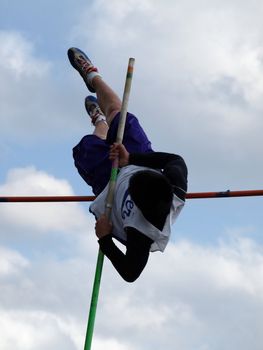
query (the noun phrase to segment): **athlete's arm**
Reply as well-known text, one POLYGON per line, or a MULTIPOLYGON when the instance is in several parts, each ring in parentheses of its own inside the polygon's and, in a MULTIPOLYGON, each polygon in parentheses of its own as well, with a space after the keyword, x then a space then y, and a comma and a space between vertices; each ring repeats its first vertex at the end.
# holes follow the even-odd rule
POLYGON ((149 238, 140 232, 133 228, 129 227, 127 228, 127 232, 126 255, 117 247, 113 241, 111 234, 106 235, 99 239, 99 243, 101 251, 105 254, 112 263, 115 268, 124 280, 128 282, 134 282, 138 278, 145 267, 147 263, 149 256, 150 248, 153 241, 149 238))
POLYGON ((187 167, 182 157, 178 155, 169 153, 161 152, 151 152, 149 153, 131 153, 129 156, 129 164, 148 167, 157 169, 161 169, 163 174, 169 179, 173 187, 174 193, 180 198, 184 200, 187 189, 187 167))
POLYGON ((187 189, 187 167, 184 160, 181 156, 175 154, 162 152, 136 153, 129 153, 126 149, 124 145, 115 143, 111 146, 110 153, 110 159, 112 160, 118 157, 119 159, 119 166, 121 167, 132 164, 133 165, 143 166, 157 169, 161 169, 163 173, 170 181, 174 189, 174 193, 180 198, 184 200, 187 189))

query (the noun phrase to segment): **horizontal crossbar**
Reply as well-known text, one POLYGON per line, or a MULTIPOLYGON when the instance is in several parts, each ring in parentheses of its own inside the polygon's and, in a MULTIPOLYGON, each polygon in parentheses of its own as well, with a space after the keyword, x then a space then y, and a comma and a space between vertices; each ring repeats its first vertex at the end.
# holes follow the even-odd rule
MULTIPOLYGON (((0 202, 58 202, 89 202, 94 200, 96 196, 6 196, 4 197, 0 197, 0 202)), ((233 197, 256 196, 263 196, 263 190, 246 190, 234 191, 226 190, 228 191, 214 192, 201 192, 187 193, 186 198, 189 199, 221 198, 228 197, 233 197)))

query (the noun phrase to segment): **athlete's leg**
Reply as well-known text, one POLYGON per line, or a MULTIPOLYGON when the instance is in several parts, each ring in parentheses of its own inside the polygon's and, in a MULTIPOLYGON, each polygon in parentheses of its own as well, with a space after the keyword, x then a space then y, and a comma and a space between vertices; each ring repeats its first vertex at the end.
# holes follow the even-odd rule
POLYGON ((104 82, 100 76, 95 76, 92 80, 92 85, 96 91, 98 102, 100 106, 106 117, 106 119, 109 126, 113 119, 116 115, 121 109, 121 101, 116 93, 104 82))
POLYGON ((96 124, 94 129, 93 134, 97 136, 103 140, 106 140, 107 136, 108 129, 108 125, 106 123, 100 122, 96 124))
POLYGON ((98 70, 92 63, 85 53, 80 50, 76 48, 70 48, 68 51, 68 56, 71 63, 74 68, 79 72, 83 79, 86 85, 91 92, 96 92, 98 100, 99 105, 103 113, 105 114, 107 122, 109 126, 116 114, 120 111, 121 107, 121 101, 117 95, 102 79, 98 72, 98 70))
POLYGON ((93 125, 95 126, 93 134, 97 136, 103 140, 106 140, 109 127, 106 120, 105 116, 102 111, 98 103, 98 100, 93 96, 87 96, 85 99, 85 106, 86 110, 90 117, 93 125))

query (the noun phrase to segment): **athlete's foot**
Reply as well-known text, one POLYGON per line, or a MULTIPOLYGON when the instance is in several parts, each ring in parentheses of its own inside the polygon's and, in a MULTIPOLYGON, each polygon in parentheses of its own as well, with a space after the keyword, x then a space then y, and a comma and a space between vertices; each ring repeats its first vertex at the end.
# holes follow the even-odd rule
POLYGON ((85 106, 86 110, 90 117, 93 125, 96 126, 99 122, 103 121, 106 125, 107 124, 105 115, 103 113, 100 108, 97 100, 96 97, 92 96, 87 96, 85 99, 85 106))
POLYGON ((95 90, 93 86, 92 85, 92 79, 96 76, 100 76, 98 72, 98 70, 92 63, 85 53, 80 50, 81 49, 75 48, 70 48, 68 51, 68 57, 72 66, 79 72, 83 79, 87 87, 91 92, 95 92, 95 90))

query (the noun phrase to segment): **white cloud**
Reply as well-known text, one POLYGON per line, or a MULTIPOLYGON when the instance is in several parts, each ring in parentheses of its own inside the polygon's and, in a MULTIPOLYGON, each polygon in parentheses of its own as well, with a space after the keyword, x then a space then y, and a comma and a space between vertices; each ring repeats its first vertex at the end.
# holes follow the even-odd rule
MULTIPOLYGON (((261 116, 263 107, 261 96, 263 91, 262 68, 262 26, 260 12, 254 2, 247 3, 227 2, 204 2, 201 7, 191 2, 159 2, 151 0, 142 3, 136 0, 125 2, 125 6, 118 0, 110 3, 100 0, 87 5, 79 15, 75 27, 71 29, 71 37, 65 45, 79 46, 86 51, 100 68, 103 75, 122 96, 128 56, 135 56, 136 63, 129 109, 138 115, 153 142, 155 148, 181 153, 190 165, 190 190, 214 187, 215 182, 221 188, 257 188, 261 182, 262 164, 256 160, 260 158, 262 120, 261 116), (203 176, 204 168, 209 168, 207 176, 203 176), (86 30, 87 22, 90 30, 86 30)), ((2 140, 9 135, 36 140, 56 137, 75 139, 86 133, 83 103, 83 98, 87 91, 77 72, 70 67, 65 53, 59 62, 43 59, 33 43, 18 32, 1 31, 2 81, 0 91, 2 140), (9 66, 7 58, 14 47, 15 57, 9 66)))
MULTIPOLYGON (((85 232, 88 227, 93 227, 93 219, 91 215, 84 211, 80 205, 76 203, 8 203, 6 204, 2 203, 1 206, 0 216, 2 225, 2 233, 6 224, 18 230, 30 230, 34 235, 41 232, 43 233, 51 231, 66 232, 73 232, 77 234, 85 232)), ((37 170, 33 166, 25 168, 19 168, 10 170, 7 176, 6 183, 0 186, 0 191, 3 196, 35 196, 40 195, 47 196, 74 195, 73 191, 69 183, 63 179, 57 179, 43 171, 37 170)))
POLYGON ((1 312, 0 323, 2 335, 1 336, 0 343, 1 349, 6 350, 14 348, 21 350, 30 350, 36 349, 43 350, 47 348, 51 350, 63 347, 64 349, 71 350, 79 348, 80 344, 76 336, 79 332, 77 329, 79 325, 75 323, 75 324, 70 320, 63 320, 51 313, 40 311, 28 311, 27 312, 19 311, 1 312))
MULTIPOLYGON (((122 94, 128 56, 135 56, 136 62, 129 108, 138 114, 157 148, 184 154, 189 165, 190 187, 198 189, 230 186, 255 187, 262 184, 261 140, 262 120, 262 6, 256 1, 205 1, 201 4, 191 1, 110 1, 100 0, 83 7, 72 30, 70 45, 79 46, 85 50, 100 68, 103 76, 122 94)), ((141 278, 133 285, 124 283, 106 258, 94 335, 94 348, 112 350, 154 349, 215 350, 261 350, 263 345, 262 329, 263 256, 262 247, 249 239, 238 238, 212 246, 204 246, 185 241, 170 245, 164 254, 153 254, 141 278)), ((73 204, 7 204, 0 205, 1 232, 0 265, 0 348, 5 350, 56 349, 60 348, 74 350, 83 347, 85 330, 98 246, 94 234, 94 220, 81 205, 73 204)), ((49 52, 38 52, 37 40, 15 31, 0 31, 0 114, 2 139, 44 140, 49 143, 53 133, 62 138, 80 131, 82 122, 80 116, 84 112, 82 98, 86 92, 83 82, 67 61, 66 54, 55 62, 49 52)), ((1 195, 60 195, 74 194, 68 182, 32 167, 11 170, 0 188, 1 195)), ((49 47, 55 47, 53 40, 49 47)))
POLYGON ((92 347, 97 350, 106 350, 104 349, 111 350, 131 350, 134 348, 124 343, 120 343, 118 340, 113 338, 114 339, 109 338, 107 339, 99 338, 95 338, 92 343, 92 347))
POLYGON ((32 166, 24 168, 17 168, 9 170, 7 176, 6 183, 1 188, 1 192, 4 195, 16 196, 17 195, 21 196, 26 195, 64 195, 73 195, 73 191, 69 183, 65 180, 61 179, 57 179, 53 176, 43 171, 37 170, 32 166))
POLYGON ((52 61, 42 57, 41 53, 37 49, 36 44, 17 31, 6 31, 2 30, 0 33, 0 72, 1 76, 0 89, 0 114, 2 138, 5 139, 7 135, 11 135, 19 140, 22 137, 27 137, 27 140, 41 140, 53 137, 59 133, 61 139, 70 132, 71 134, 79 128, 72 117, 76 112, 79 116, 83 110, 83 105, 79 103, 74 105, 74 99, 71 97, 75 95, 74 89, 68 89, 67 73, 70 71, 66 55, 66 51, 61 59, 62 63, 56 64, 52 61))
POLYGON ((1 59, 0 66, 2 71, 8 73, 9 71, 11 75, 15 74, 14 75, 18 83, 19 79, 24 79, 28 77, 40 78, 45 76, 48 72, 50 68, 50 63, 40 59, 35 59, 33 52, 34 51, 32 43, 27 40, 18 32, 13 31, 11 32, 4 31, 0 31, 0 40, 1 44, 0 49, 0 55, 1 59))
POLYGON ((146 1, 141 4, 136 0, 129 1, 126 7, 118 0, 113 4, 102 0, 95 2, 82 12, 78 21, 72 32, 72 41, 85 50, 99 67, 103 75, 121 95, 128 57, 132 56, 136 58, 134 76, 129 109, 138 115, 152 140, 155 148, 182 153, 190 165, 190 176, 194 174, 189 183, 192 188, 208 188, 213 186, 243 188, 260 186, 261 181, 262 165, 256 160, 260 159, 262 120, 263 67, 262 62, 262 22, 258 4, 232 1, 228 2, 206 1, 201 6, 191 1, 167 2, 146 1), (94 30, 85 30, 87 21, 94 30), (203 177, 205 168, 208 173, 203 177))
MULTIPOLYGON (((79 323, 73 319, 63 319, 54 314, 41 311, 17 312, 10 311, 1 313, 0 321, 1 333, 0 345, 2 350, 8 350, 14 348, 18 350, 33 350, 37 349, 42 350, 48 349, 55 350, 62 347, 67 350, 75 350, 83 348, 84 342, 83 335, 81 330, 84 325, 79 323)), ((122 344, 115 339, 105 339, 95 338, 92 344, 92 348, 99 350, 131 350, 132 347, 122 344)))
MULTIPOLYGON (((1 330, 4 331, 0 341, 1 349, 8 350, 14 347, 19 350, 44 349, 48 348, 52 350, 61 347, 67 349, 74 350, 82 347, 84 339, 80 337, 80 329, 84 324, 69 324, 70 320, 64 320, 60 319, 54 315, 43 312, 38 312, 18 312, 2 313, 0 320, 1 330)), ((105 339, 94 336, 93 347, 98 350, 102 349, 115 350, 130 350, 135 348, 131 345, 120 342, 116 339, 112 338, 105 339)))
MULTIPOLYGON (((154 1, 146 1, 142 3, 136 0, 129 1, 124 4, 119 0, 109 3, 104 0, 95 2, 80 14, 80 20, 73 31, 76 40, 89 43, 84 48, 108 70, 109 65, 114 71, 114 62, 119 65, 127 53, 134 54, 138 61, 138 66, 143 68, 135 67, 135 76, 138 68, 142 74, 139 78, 144 83, 145 77, 152 80, 150 90, 154 87, 153 80, 156 75, 154 72, 159 72, 157 84, 162 86, 166 83, 166 94, 170 90, 174 91, 174 87, 184 90, 194 84, 199 88, 208 83, 223 76, 229 76, 237 79, 248 96, 262 94, 262 79, 258 73, 262 71, 262 54, 261 43, 262 35, 259 29, 262 27, 261 16, 254 12, 249 12, 239 3, 229 2, 217 5, 213 2, 206 2, 202 7, 192 2, 177 2, 169 1, 165 3, 154 1), (93 55, 117 49, 119 54, 101 58, 93 55), (84 31, 88 19, 90 25, 96 27, 96 31, 84 31), (249 31, 243 26, 245 22, 250 25, 249 31)), ((249 7, 254 8, 252 3, 249 7)))
POLYGON ((104 292, 106 299, 101 301, 102 307, 100 314, 101 319, 97 321, 99 335, 107 336, 112 335, 119 339, 124 340, 133 334, 131 342, 134 349, 168 348, 199 349, 231 349, 236 348, 245 350, 249 347, 254 350, 262 347, 263 339, 259 325, 263 322, 262 307, 263 301, 262 297, 263 287, 262 281, 263 267, 263 255, 262 248, 248 239, 241 238, 232 241, 223 243, 215 247, 202 247, 185 241, 175 245, 170 245, 168 249, 163 255, 157 254, 152 254, 145 273, 135 285, 125 287, 118 283, 115 291, 110 291, 105 281, 104 292), (103 320, 111 319, 110 325, 103 320))
MULTIPOLYGON (((259 350, 263 343, 262 333, 259 326, 263 320, 262 310, 263 276, 263 248, 251 240, 237 235, 238 230, 232 235, 228 232, 230 239, 213 246, 203 246, 186 241, 179 242, 175 245, 171 243, 164 254, 152 254, 145 270, 139 280, 133 284, 128 284, 122 281, 107 259, 105 261, 94 336, 94 347, 101 348, 124 350, 161 348, 206 349, 221 349, 232 350, 233 348, 259 350)), ((23 253, 16 249, 1 248, 1 260, 0 287, 2 294, 0 305, 1 343, 3 349, 8 350, 15 347, 19 350, 48 347, 52 349, 63 347, 73 350, 83 346, 89 302, 95 268, 96 240, 92 234, 88 245, 82 251, 74 249, 65 257, 61 259, 59 251, 48 256, 48 252, 38 259, 25 258, 23 253)), ((29 244, 26 232, 22 229, 19 235, 29 244)), ((82 243, 82 239, 79 234, 75 239, 82 243)), ((47 248, 35 246, 34 249, 42 250, 47 248)), ((64 239, 59 244, 64 245, 64 239)))
POLYGON ((28 265, 28 261, 22 256, 17 252, 5 248, 0 246, 0 278, 4 276, 8 276, 16 274, 19 274, 21 269, 26 268, 28 265))

